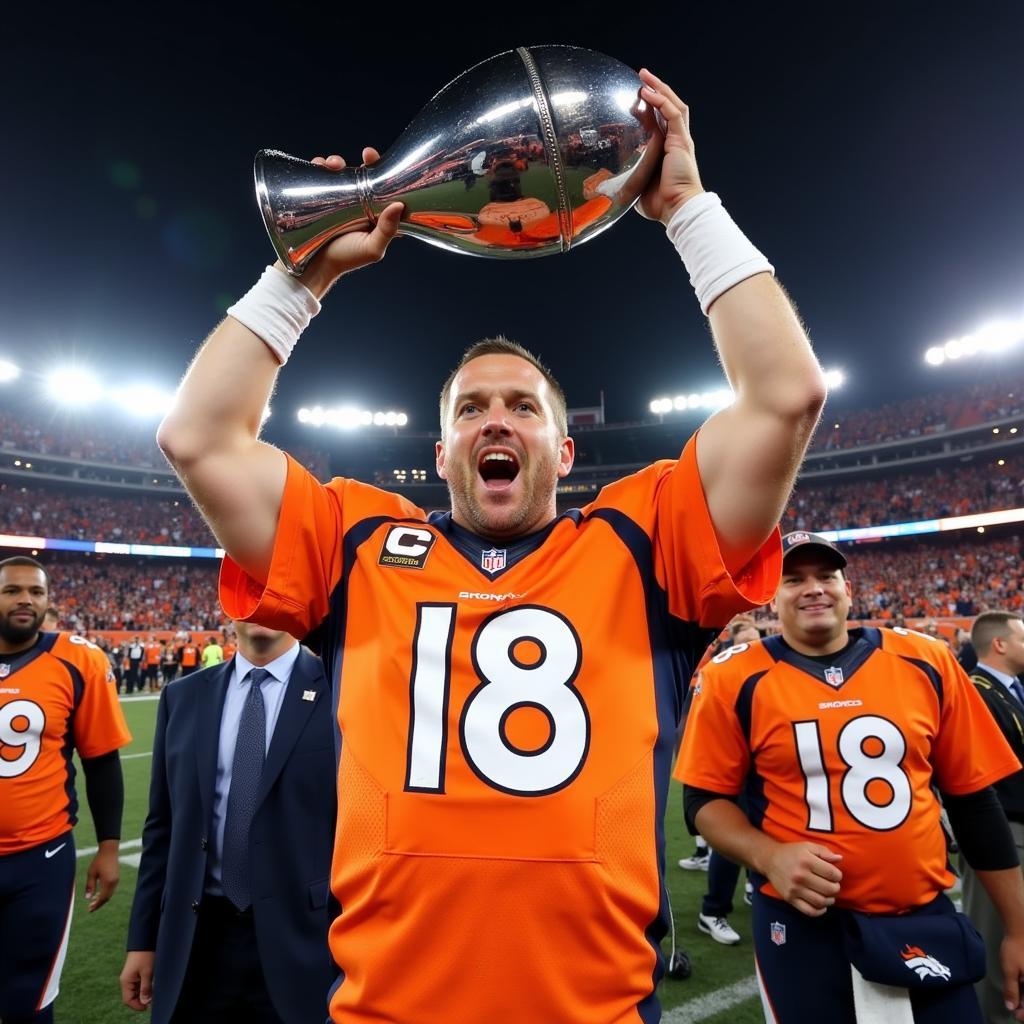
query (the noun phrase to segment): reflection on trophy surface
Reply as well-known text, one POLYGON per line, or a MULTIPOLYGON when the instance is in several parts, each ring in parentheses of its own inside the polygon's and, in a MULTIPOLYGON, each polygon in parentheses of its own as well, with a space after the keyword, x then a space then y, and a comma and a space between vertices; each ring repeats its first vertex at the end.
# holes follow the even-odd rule
POLYGON ((604 231, 634 204, 654 172, 662 152, 662 134, 654 111, 639 97, 640 80, 634 71, 612 58, 584 49, 562 46, 540 46, 503 52, 471 68, 439 91, 377 164, 333 171, 276 151, 261 150, 255 161, 256 190, 264 220, 277 253, 291 273, 300 274, 314 253, 333 238, 350 230, 366 230, 389 203, 400 200, 405 206, 400 232, 452 251, 499 258, 531 257, 564 252, 604 231))

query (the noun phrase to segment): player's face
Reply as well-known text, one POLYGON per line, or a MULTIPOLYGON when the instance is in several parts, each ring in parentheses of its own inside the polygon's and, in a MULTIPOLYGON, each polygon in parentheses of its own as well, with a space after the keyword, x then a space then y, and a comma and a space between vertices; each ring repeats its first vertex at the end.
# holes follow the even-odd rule
POLYGON ((851 587, 843 574, 831 561, 811 550, 805 554, 795 554, 785 560, 781 582, 771 607, 779 617, 784 639, 799 650, 826 653, 840 649, 845 642, 847 618, 851 602, 851 587))
POLYGON ((0 640, 10 645, 23 644, 33 639, 41 627, 48 605, 48 589, 46 576, 42 571, 31 566, 13 565, 0 570, 0 640))
POLYGON ((557 427, 549 387, 543 375, 529 362, 515 355, 493 354, 474 358, 460 370, 453 381, 444 435, 436 450, 438 475, 448 483, 455 522, 481 536, 496 539, 513 539, 541 528, 556 516, 555 491, 557 481, 571 470, 574 449, 572 439, 561 437, 557 427))

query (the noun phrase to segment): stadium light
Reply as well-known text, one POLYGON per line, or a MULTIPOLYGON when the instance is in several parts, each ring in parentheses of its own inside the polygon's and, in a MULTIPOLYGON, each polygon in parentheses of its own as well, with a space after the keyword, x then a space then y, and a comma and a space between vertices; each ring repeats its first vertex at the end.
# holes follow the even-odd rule
POLYGON ((129 414, 142 418, 154 418, 161 417, 169 411, 174 399, 174 394, 148 384, 137 384, 113 389, 107 393, 107 398, 129 414))
POLYGON ((88 370, 77 367, 65 367, 52 372, 47 379, 47 389, 52 398, 61 404, 73 406, 83 406, 91 404, 102 397, 103 389, 98 379, 88 370))
MULTIPOLYGON (((701 410, 713 412, 726 407, 734 401, 734 394, 728 387, 706 392, 682 394, 672 397, 662 397, 652 400, 649 404, 649 411, 655 415, 662 416, 674 412, 681 412, 689 410, 701 410)), ((826 381, 830 390, 836 390, 842 387, 846 378, 843 370, 835 368, 825 372, 826 381)))
POLYGON ((0 359, 0 383, 7 383, 16 379, 20 376, 20 368, 11 361, 0 359))
POLYGON ((939 367, 949 361, 956 361, 981 354, 988 355, 997 355, 1016 347, 1024 340, 1024 319, 1015 321, 1003 319, 988 322, 972 333, 946 341, 943 345, 929 346, 924 355, 924 359, 927 364, 939 367))
POLYGON ((407 413, 392 411, 380 411, 374 412, 351 406, 343 406, 332 408, 327 408, 317 405, 310 408, 303 407, 298 410, 297 417, 300 423, 317 427, 328 426, 347 431, 371 425, 398 427, 406 426, 408 422, 407 413))

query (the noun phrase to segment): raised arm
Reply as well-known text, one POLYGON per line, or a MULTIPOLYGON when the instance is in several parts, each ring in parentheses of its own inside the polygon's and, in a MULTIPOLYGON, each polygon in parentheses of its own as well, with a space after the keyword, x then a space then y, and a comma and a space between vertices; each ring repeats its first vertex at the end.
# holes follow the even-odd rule
MULTIPOLYGON (((213 332, 200 349, 179 388, 174 405, 158 429, 157 441, 221 544, 254 579, 266 580, 286 474, 284 453, 259 440, 260 422, 283 358, 270 348, 270 343, 230 314, 213 332)), ((384 211, 371 231, 349 233, 335 240, 314 259, 301 278, 301 288, 279 268, 271 272, 282 276, 261 283, 258 301, 294 318, 315 314, 324 295, 341 275, 381 259, 397 229, 403 206, 395 202, 384 211), (298 312, 287 309, 290 302, 298 312)), ((314 160, 338 171, 346 165, 339 155, 314 160)), ((379 156, 369 148, 362 153, 365 163, 375 163, 379 156)))
POLYGON ((738 571, 766 539, 779 521, 826 396, 824 377, 795 310, 762 257, 741 263, 746 255, 761 256, 745 240, 711 196, 704 195, 694 155, 687 107, 669 87, 647 70, 641 70, 644 98, 660 111, 668 126, 661 175, 652 182, 640 203, 639 212, 668 226, 700 293, 716 295, 706 311, 723 368, 736 397, 734 404, 710 417, 697 436, 697 459, 704 491, 727 567, 738 571), (718 270, 724 274, 713 287, 718 270))

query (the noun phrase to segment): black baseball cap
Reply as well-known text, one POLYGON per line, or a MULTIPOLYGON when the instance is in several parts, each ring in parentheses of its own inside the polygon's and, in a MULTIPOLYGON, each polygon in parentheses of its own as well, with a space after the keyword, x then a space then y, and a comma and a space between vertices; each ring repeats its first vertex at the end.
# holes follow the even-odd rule
POLYGON ((837 568, 845 569, 847 562, 845 555, 831 542, 821 535, 804 531, 793 531, 782 537, 783 560, 794 551, 806 548, 814 548, 821 549, 818 553, 825 553, 837 568))

